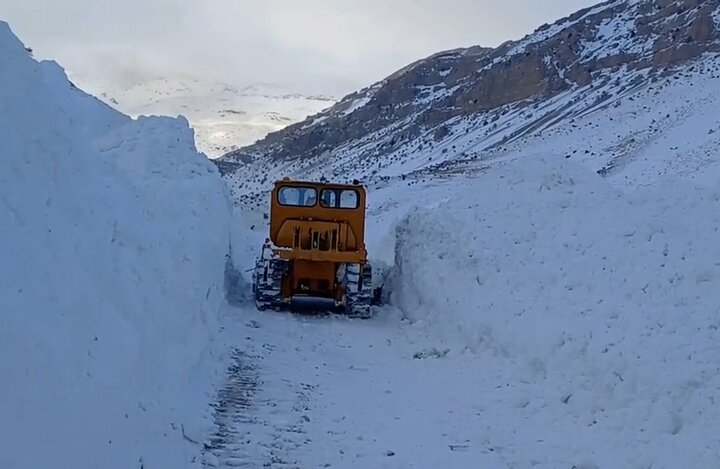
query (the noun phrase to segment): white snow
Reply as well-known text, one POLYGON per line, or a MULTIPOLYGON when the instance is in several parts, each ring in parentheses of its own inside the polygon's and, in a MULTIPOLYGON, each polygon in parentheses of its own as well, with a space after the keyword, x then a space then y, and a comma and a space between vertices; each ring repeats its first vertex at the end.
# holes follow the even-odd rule
POLYGON ((432 86, 416 86, 420 93, 415 101, 415 103, 420 105, 432 103, 448 96, 450 96, 461 86, 458 85, 448 88, 443 84, 432 86))
POLYGON ((229 209, 217 169, 194 149, 192 132, 184 119, 144 118, 134 121, 71 86, 61 68, 53 62, 35 63, 5 23, 0 21, 0 161, 0 328, 0 468, 13 469, 50 467, 123 468, 196 467, 200 448, 182 436, 201 440, 208 427, 210 413, 208 407, 218 360, 212 356, 223 294, 224 257, 229 245, 229 209))
POLYGON ((651 36, 643 42, 638 40, 633 34, 635 30, 635 16, 628 14, 624 16, 620 16, 604 19, 599 26, 597 34, 592 41, 582 43, 584 49, 581 54, 584 57, 592 57, 599 59, 622 53, 632 54, 633 53, 641 54, 652 50, 654 40, 651 36))
POLYGON ((330 117, 327 115, 319 115, 321 116, 317 117, 311 122, 305 126, 303 127, 309 127, 317 125, 327 120, 330 117))
POLYGON ((369 103, 372 97, 373 96, 368 94, 351 102, 348 106, 343 112, 342 114, 345 115, 351 114, 353 112, 369 103))
MULTIPOLYGON (((487 434, 503 452, 506 465, 527 468, 534 460, 550 467, 590 464, 594 467, 710 467, 718 460, 718 412, 713 397, 720 384, 717 368, 719 326, 715 281, 720 277, 717 228, 720 224, 720 191, 695 188, 685 182, 661 181, 657 186, 624 194, 578 164, 560 163, 561 157, 526 158, 490 170, 481 178, 453 184, 453 191, 437 194, 441 207, 417 209, 398 227, 394 302, 427 336, 434 347, 475 357, 472 371, 485 379, 466 396, 468 408, 483 408, 483 425, 472 415, 459 415, 456 425, 465 429, 474 452, 481 450, 481 435, 487 434), (484 425, 493 428, 484 433, 479 429, 484 425)), ((493 465, 493 459, 479 451, 477 461, 493 465)), ((437 198, 432 190, 423 191, 425 200, 437 198)))

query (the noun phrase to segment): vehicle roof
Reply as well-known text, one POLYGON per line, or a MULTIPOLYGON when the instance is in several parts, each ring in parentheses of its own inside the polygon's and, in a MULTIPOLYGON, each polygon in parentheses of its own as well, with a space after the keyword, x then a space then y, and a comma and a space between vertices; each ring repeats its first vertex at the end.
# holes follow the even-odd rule
POLYGON ((364 190, 364 186, 358 182, 356 183, 322 182, 318 181, 296 180, 285 179, 281 180, 278 180, 274 183, 276 187, 281 185, 288 186, 306 186, 335 188, 362 189, 364 190))

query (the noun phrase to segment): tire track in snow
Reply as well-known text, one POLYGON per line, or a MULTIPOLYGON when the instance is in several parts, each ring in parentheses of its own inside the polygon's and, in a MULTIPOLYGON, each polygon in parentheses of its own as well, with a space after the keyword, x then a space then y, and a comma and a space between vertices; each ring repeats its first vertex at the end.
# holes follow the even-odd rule
MULTIPOLYGON (((232 362, 226 373, 227 379, 225 385, 219 390, 216 401, 211 404, 215 429, 212 435, 204 446, 206 456, 203 465, 207 467, 221 467, 228 466, 247 458, 242 443, 242 427, 249 426, 257 423, 257 419, 252 415, 253 400, 257 391, 259 382, 256 357, 249 356, 244 352, 235 348, 232 352, 232 362)), ((237 464, 240 468, 243 464, 237 464)))
POLYGON ((246 351, 236 347, 232 352, 232 362, 226 372, 226 382, 218 392, 216 400, 212 405, 215 429, 204 445, 204 467, 219 468, 254 467, 283 468, 303 468, 295 452, 309 443, 304 427, 309 420, 310 405, 315 386, 290 380, 260 366, 260 362, 275 349, 273 345, 263 343, 259 352, 256 346, 250 346, 246 351))

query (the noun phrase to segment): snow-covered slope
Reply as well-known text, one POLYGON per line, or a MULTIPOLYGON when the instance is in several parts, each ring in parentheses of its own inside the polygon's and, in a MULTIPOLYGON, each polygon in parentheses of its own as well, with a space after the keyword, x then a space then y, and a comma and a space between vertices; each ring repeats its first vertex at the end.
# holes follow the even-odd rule
POLYGON ((152 115, 185 116, 195 131, 197 148, 211 157, 217 157, 236 148, 251 144, 268 134, 313 115, 334 104, 335 100, 331 97, 306 95, 286 91, 280 85, 262 84, 239 87, 224 83, 209 82, 198 79, 177 79, 160 78, 126 88, 104 89, 99 96, 112 106, 131 116, 152 115))
POLYGON ((194 149, 191 129, 184 119, 158 118, 130 119, 72 86, 55 62, 35 62, 5 23, 0 22, 0 283, 0 467, 7 469, 44 468, 129 468, 192 467, 200 449, 182 435, 199 438, 209 415, 207 403, 213 383, 214 360, 209 361, 218 324, 217 313, 223 301, 223 269, 229 241, 229 206, 216 168, 194 149))
POLYGON ((526 468, 535 460, 557 468, 562 461, 585 461, 586 467, 712 467, 720 456, 717 441, 719 414, 713 400, 720 384, 717 355, 720 321, 717 309, 720 247, 716 241, 720 217, 720 187, 699 188, 683 180, 664 180, 652 187, 623 193, 586 168, 557 157, 518 160, 461 183, 424 188, 422 195, 440 205, 430 209, 423 203, 398 226, 393 302, 427 335, 438 350, 450 350, 450 356, 468 351, 477 357, 473 372, 484 376, 490 390, 476 398, 483 403, 485 420, 508 423, 492 434, 494 445, 517 450, 504 453, 509 461, 526 468))
MULTIPOLYGON (((666 77, 647 81, 620 94, 603 97, 604 88, 590 89, 585 94, 566 93, 538 105, 538 113, 574 112, 573 116, 563 120, 549 120, 527 135, 511 139, 504 138, 526 124, 524 112, 510 112, 490 125, 493 130, 479 122, 468 124, 441 144, 426 147, 413 154, 394 154, 378 158, 382 169, 365 180, 373 189, 395 184, 467 175, 480 174, 491 166, 530 155, 552 155, 580 162, 604 177, 622 185, 638 186, 651 184, 664 174, 677 174, 699 182, 713 175, 718 163, 716 148, 720 145, 720 117, 717 113, 720 97, 720 60, 713 54, 686 66, 666 77)), ((329 153, 316 160, 268 163, 264 160, 242 166, 242 172, 226 174, 225 178, 238 203, 262 211, 266 210, 265 192, 275 180, 285 176, 342 180, 361 174, 362 159, 352 153, 340 156, 329 153)))
POLYGON ((475 47, 439 53, 404 68, 384 80, 348 96, 333 107, 309 119, 267 136, 257 144, 232 152, 217 162, 237 193, 265 184, 279 175, 313 175, 347 179, 358 178, 371 182, 416 171, 461 171, 466 165, 496 158, 510 145, 528 147, 556 132, 574 133, 582 122, 593 127, 596 132, 584 131, 598 158, 591 164, 600 167, 609 163, 606 157, 634 151, 668 128, 674 128, 695 112, 686 102, 713 101, 720 69, 720 25, 716 19, 720 13, 719 0, 638 1, 610 0, 541 27, 519 41, 506 43, 495 49, 475 47), (633 131, 642 135, 632 149, 597 123, 617 105, 638 117, 621 123, 619 139, 629 138, 633 131), (247 180, 249 160, 255 176, 247 180), (242 183, 233 181, 234 171, 241 175, 242 183), (664 113, 661 120, 655 114, 660 108, 664 113), (708 88, 698 90, 687 87, 694 85, 708 88), (644 117, 652 114, 655 122, 644 117))

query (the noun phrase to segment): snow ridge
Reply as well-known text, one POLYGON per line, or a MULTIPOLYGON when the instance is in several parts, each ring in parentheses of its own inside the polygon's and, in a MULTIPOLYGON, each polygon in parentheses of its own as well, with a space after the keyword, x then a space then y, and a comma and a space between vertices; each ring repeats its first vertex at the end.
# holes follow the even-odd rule
POLYGON ((720 219, 719 193, 670 179, 657 186, 625 195, 583 166, 552 157, 536 157, 489 169, 480 179, 448 182, 446 193, 428 186, 422 191, 427 200, 443 201, 439 207, 418 209, 400 223, 397 230, 396 279, 393 288, 394 302, 418 328, 425 332, 435 349, 449 349, 451 357, 470 352, 478 358, 473 371, 486 380, 473 402, 492 402, 483 415, 486 421, 514 423, 494 425, 493 439, 496 446, 515 449, 504 453, 519 468, 541 461, 554 468, 563 460, 592 467, 707 467, 720 457, 715 438, 719 416, 712 395, 720 384, 716 356, 719 328, 714 280, 720 273, 715 261, 720 253, 714 240, 720 219))
POLYGON ((57 63, 34 61, 6 24, 0 21, 0 160, 0 226, 0 374, 9 386, 0 386, 0 412, 2 416, 0 468, 48 467, 191 467, 200 450, 188 441, 210 425, 207 403, 217 359, 211 359, 218 326, 217 314, 223 302, 223 267, 229 244, 229 206, 216 168, 194 149, 193 134, 185 119, 157 118, 130 119, 73 86, 57 63))

